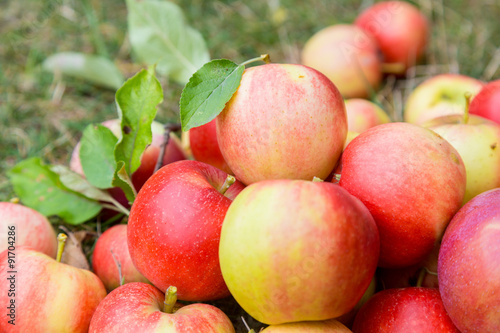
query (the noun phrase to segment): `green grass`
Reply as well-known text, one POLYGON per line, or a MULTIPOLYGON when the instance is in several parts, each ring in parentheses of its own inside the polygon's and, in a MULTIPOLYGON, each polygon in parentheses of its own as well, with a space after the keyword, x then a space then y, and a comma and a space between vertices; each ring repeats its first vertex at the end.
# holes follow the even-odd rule
MULTIPOLYGON (((0 4, 0 151, 0 201, 8 200, 14 196, 5 172, 23 158, 37 156, 49 163, 67 164, 69 155, 80 136, 81 131, 87 124, 115 117, 114 91, 100 89, 82 80, 55 76, 42 70, 40 64, 51 54, 62 51, 74 51, 111 56, 128 78, 141 68, 131 57, 126 32, 126 8, 123 0, 94 1, 56 0, 20 0, 0 4)), ((201 32, 207 42, 212 58, 228 58, 238 63, 264 53, 269 53, 274 62, 298 63, 301 47, 313 33, 331 24, 352 22, 361 9, 371 4, 370 0, 310 0, 224 1, 178 0, 189 23, 201 32)), ((485 80, 500 79, 500 2, 493 0, 421 0, 415 2, 432 21, 432 34, 424 65, 418 67, 414 84, 431 75, 448 72, 458 72, 485 80)), ((181 85, 162 79, 166 99, 158 113, 158 121, 176 121, 181 85)), ((398 116, 401 112, 408 86, 400 79, 394 85, 390 84, 377 95, 378 100, 398 116)))

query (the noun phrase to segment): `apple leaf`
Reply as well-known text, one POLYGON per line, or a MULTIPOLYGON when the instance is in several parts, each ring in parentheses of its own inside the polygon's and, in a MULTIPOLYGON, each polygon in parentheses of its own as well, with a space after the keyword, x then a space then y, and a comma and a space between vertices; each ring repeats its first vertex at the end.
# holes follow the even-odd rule
POLYGON ((41 159, 37 158, 30 158, 20 162, 11 169, 7 173, 16 194, 21 200, 23 204, 36 210, 46 216, 57 215, 70 224, 80 224, 90 219, 98 214, 102 207, 97 201, 88 198, 81 194, 71 190, 62 183, 58 174, 53 172, 50 166, 42 163, 41 159))
MULTIPOLYGON (((152 141, 152 124, 157 112, 157 105, 163 101, 163 93, 161 85, 155 76, 155 68, 152 66, 145 70, 143 69, 125 83, 116 93, 116 102, 122 130, 122 135, 115 147, 114 154, 116 163, 124 162, 124 169, 129 176, 140 166, 141 161, 141 157, 145 149, 152 141)), ((117 165, 116 172, 123 167, 117 165)))
POLYGON ((118 139, 109 128, 99 124, 95 125, 91 124, 86 127, 83 133, 80 143, 80 150, 79 152, 80 162, 86 178, 90 184, 102 189, 108 188, 112 187, 112 183, 116 167, 114 151, 118 139))
POLYGON ((123 84, 124 78, 122 74, 112 61, 104 57, 74 52, 61 52, 50 56, 42 63, 42 68, 48 71, 54 72, 60 72, 67 75, 87 80, 92 83, 103 87, 116 90, 123 84))
POLYGON ((180 111, 181 123, 183 131, 206 124, 215 118, 224 108, 226 104, 231 98, 238 88, 245 68, 244 64, 238 65, 229 60, 223 59, 219 59, 208 62, 197 71, 193 75, 182 91, 180 102, 180 111))
POLYGON ((113 181, 113 185, 121 188, 125 194, 129 202, 132 203, 135 199, 137 193, 129 175, 126 170, 125 166, 125 162, 121 161, 117 163, 117 167, 113 181))
POLYGON ((147 0, 140 1, 136 0, 127 0, 129 37, 133 52, 137 59, 149 65, 157 64, 157 69, 160 74, 165 75, 182 84, 186 83, 194 72, 210 59, 209 53, 204 39, 200 33, 186 24, 183 12, 177 5, 169 1, 147 0))

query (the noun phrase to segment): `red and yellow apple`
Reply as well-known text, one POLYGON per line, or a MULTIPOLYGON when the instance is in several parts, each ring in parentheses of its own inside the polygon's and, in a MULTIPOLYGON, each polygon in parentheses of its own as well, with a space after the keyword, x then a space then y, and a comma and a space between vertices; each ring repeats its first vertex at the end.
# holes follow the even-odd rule
POLYGON ((244 310, 254 318, 264 323, 274 325, 292 322, 325 320, 343 315, 352 309, 361 298, 371 282, 378 261, 379 241, 377 228, 370 214, 361 202, 337 185, 332 183, 285 179, 261 181, 248 186, 239 194, 228 209, 222 228, 219 251, 222 274, 231 293, 244 310))
POLYGON ((348 126, 348 131, 360 133, 370 128, 380 124, 387 123, 391 121, 387 113, 376 104, 368 100, 357 98, 344 100, 347 114, 348 126))
POLYGON ((475 96, 470 105, 470 113, 481 116, 488 119, 500 124, 500 80, 496 80, 488 83, 483 87, 479 93, 475 96))
POLYGON ((323 321, 313 321, 303 322, 287 323, 269 326, 258 333, 353 333, 348 328, 338 321, 334 319, 330 319, 323 321))
POLYGON ((334 84, 325 76, 314 69, 299 65, 279 64, 267 64, 249 68, 245 70, 239 87, 224 109, 217 117, 217 137, 222 154, 237 179, 246 184, 250 184, 264 179, 281 179, 285 178, 311 180, 315 176, 323 179, 328 176, 335 166, 342 151, 347 131, 347 121, 343 99, 334 84))
POLYGON ((336 86, 345 98, 364 98, 369 97, 372 92, 377 89, 382 80, 381 63, 380 51, 377 42, 360 28, 353 25, 345 24, 337 24, 325 28, 312 35, 304 46, 301 53, 301 64, 311 67, 326 75, 336 86))

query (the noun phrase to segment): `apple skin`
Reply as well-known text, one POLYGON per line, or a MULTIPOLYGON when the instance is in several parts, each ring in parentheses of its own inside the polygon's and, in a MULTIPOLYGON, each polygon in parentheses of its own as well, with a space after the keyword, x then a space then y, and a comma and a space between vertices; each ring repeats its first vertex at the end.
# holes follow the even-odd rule
POLYGON ((444 235, 439 253, 438 266, 439 289, 446 309, 453 322, 463 333, 474 332, 488 333, 499 332, 500 328, 500 258, 498 254, 500 250, 500 187, 478 195, 461 208, 451 221, 444 235))
POLYGON ((334 319, 322 321, 305 322, 287 323, 276 325, 269 326, 260 332, 261 333, 324 333, 352 333, 352 331, 338 321, 334 319))
POLYGON ((464 123, 464 117, 460 115, 453 115, 451 116, 439 117, 428 122, 422 125, 437 133, 449 142, 459 153, 465 165, 467 176, 467 182, 465 194, 463 201, 464 204, 477 195, 481 193, 495 188, 500 187, 500 125, 494 122, 482 117, 474 115, 469 116, 467 123, 464 123))
POLYGON ((429 31, 429 23, 426 17, 422 14, 418 8, 409 3, 402 1, 383 1, 369 7, 358 16, 355 21, 355 25, 361 28, 369 34, 373 36, 378 43, 384 57, 384 62, 402 64, 405 69, 414 65, 423 55, 426 49, 429 31))
POLYGON ((348 131, 360 133, 365 131, 369 128, 385 123, 389 123, 391 121, 387 113, 374 103, 364 99, 354 98, 345 100, 345 104, 348 122, 348 131))
POLYGON ((220 270, 218 252, 221 226, 228 207, 239 192, 243 189, 244 185, 237 181, 223 195, 217 191, 225 181, 227 174, 213 166, 200 162, 187 160, 175 162, 161 168, 147 181, 139 192, 132 206, 128 223, 128 244, 130 255, 135 266, 151 283, 164 292, 172 284, 178 288, 178 299, 186 301, 206 301, 230 296, 220 270))
POLYGON ((336 86, 345 98, 367 98, 373 90, 377 89, 382 80, 381 66, 382 61, 379 55, 380 51, 377 42, 360 28, 354 25, 346 24, 337 24, 325 28, 319 31, 309 38, 302 50, 301 55, 301 63, 306 66, 312 67, 326 75, 336 86))
MULTIPOLYGON (((7 322, 12 319, 7 316, 8 311, 2 311, 0 318, 0 332, 26 332, 35 333, 58 332, 75 332, 87 333, 91 318, 100 301, 106 296, 106 289, 100 280, 94 273, 58 262, 44 254, 27 247, 21 246, 16 248, 15 253, 16 286, 15 291, 16 320, 14 327, 7 322)), ((7 251, 0 253, 0 287, 5 291, 9 290, 10 282, 6 279, 11 276, 10 269, 7 263, 7 251)), ((12 298, 8 296, 8 292, 0 294, 0 304, 5 308, 12 298)))
POLYGON ((92 256, 92 267, 93 271, 102 281, 108 292, 120 286, 120 276, 118 268, 112 254, 121 265, 121 272, 124 284, 132 282, 149 282, 135 267, 129 253, 127 241, 127 225, 119 224, 108 229, 97 239, 92 256))
POLYGON ((235 333, 234 327, 228 317, 220 310, 212 305, 197 303, 181 307, 172 313, 163 313, 163 306, 165 298, 164 294, 152 285, 139 282, 134 282, 119 287, 111 292, 98 306, 90 324, 89 333, 139 333, 143 332, 154 333, 190 333, 195 332, 218 333, 235 333))
POLYGON ((381 246, 379 266, 391 268, 410 266, 416 264, 426 258, 442 235, 448 223, 461 206, 465 191, 466 181, 465 167, 458 153, 448 142, 432 131, 416 125, 395 122, 372 127, 352 140, 343 152, 340 185, 363 202, 371 213, 375 220, 379 229, 381 246))
POLYGON ((9 202, 0 202, 0 230, 0 253, 9 247, 8 241, 15 240, 15 246, 28 246, 55 259, 57 252, 57 238, 54 230, 47 218, 37 211, 21 204, 17 204, 9 202), (14 235, 15 239, 9 239, 8 231, 9 226, 15 226, 14 235))
POLYGON ((340 316, 351 310, 362 297, 374 274, 378 259, 379 245, 378 231, 372 217, 362 203, 337 185, 327 182, 315 182, 287 179, 262 181, 248 186, 236 198, 228 209, 222 228, 219 251, 222 274, 232 295, 244 310, 257 320, 269 325, 305 321, 320 321, 340 316))
POLYGON ((222 154, 217 140, 216 123, 216 119, 214 119, 206 124, 189 130, 189 139, 191 151, 195 160, 209 164, 216 167, 229 174, 233 174, 226 162, 222 154))
POLYGON ((390 289, 384 290, 377 293, 361 308, 356 317, 352 329, 354 333, 370 333, 374 332, 383 333, 397 333, 401 332, 422 333, 436 332, 443 333, 460 333, 447 314, 440 296, 438 289, 433 288, 409 287, 410 288, 390 289))
POLYGON ((484 83, 474 78, 468 76, 456 74, 442 74, 431 77, 419 84, 410 94, 405 105, 404 115, 404 121, 416 124, 421 124, 431 119, 441 116, 453 114, 464 114, 466 105, 465 93, 469 93, 473 96, 477 94, 483 87, 484 83))
POLYGON ((325 76, 314 69, 299 65, 275 64, 267 64, 246 69, 238 89, 224 109, 217 117, 217 137, 222 154, 237 179, 247 185, 264 179, 297 179, 312 180, 315 176, 323 179, 327 177, 335 166, 342 151, 347 131, 347 119, 343 99, 334 84, 325 76))
POLYGON ((493 121, 500 125, 500 80, 498 80, 487 83, 483 88, 474 98, 471 102, 469 112, 472 114, 478 115, 493 121))

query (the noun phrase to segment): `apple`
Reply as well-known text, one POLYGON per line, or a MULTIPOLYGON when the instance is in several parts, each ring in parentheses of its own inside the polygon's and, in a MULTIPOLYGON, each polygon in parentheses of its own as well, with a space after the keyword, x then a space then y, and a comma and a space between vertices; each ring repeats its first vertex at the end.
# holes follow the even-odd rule
POLYGON ((421 124, 431 119, 441 116, 453 114, 459 114, 463 115, 466 105, 464 94, 469 93, 473 96, 477 94, 483 87, 484 83, 474 78, 468 76, 456 74, 440 74, 427 79, 418 85, 410 94, 405 104, 404 119, 408 123, 421 124))
POLYGON ((348 131, 360 133, 370 128, 380 124, 387 123, 391 121, 387 113, 374 103, 364 99, 354 98, 345 100, 345 105, 347 114, 348 126, 348 131))
POLYGON ((127 241, 127 225, 120 224, 111 227, 104 232, 98 239, 95 245, 92 257, 92 267, 93 271, 102 281, 108 291, 113 290, 122 284, 133 282, 149 282, 135 267, 129 253, 127 241), (124 280, 120 281, 120 276, 124 280))
POLYGON ((451 319, 461 332, 475 332, 488 333, 499 332, 500 326, 500 258, 498 254, 500 250, 500 187, 483 193, 475 197, 462 207, 454 217, 445 232, 442 242, 438 260, 438 270, 439 288, 445 308, 451 319))
POLYGON ((352 330, 355 333, 370 333, 374 332, 385 333, 407 332, 416 333, 427 333, 431 332, 448 333, 460 333, 448 316, 444 307, 438 289, 432 288, 411 287, 407 288, 388 289, 378 292, 360 309, 355 319, 352 330))
POLYGON ((336 86, 345 98, 353 98, 357 97, 366 98, 380 85, 382 79, 380 51, 377 42, 358 27, 348 24, 337 24, 325 28, 319 31, 309 38, 302 49, 301 56, 301 64, 311 67, 325 74, 336 86))
MULTIPOLYGON (((106 295, 105 287, 97 276, 89 270, 80 269, 60 262, 63 246, 62 244, 56 260, 42 253, 25 246, 16 247, 13 257, 11 251, 5 251, 0 254, 0 286, 4 291, 0 296, 0 303, 5 310, 0 313, 0 332, 26 332, 35 333, 58 332, 87 333, 92 316, 99 303, 106 295)), ((66 234, 59 238, 63 244, 66 234)))
POLYGON ((302 65, 280 64, 268 64, 249 68, 245 70, 239 87, 224 109, 217 117, 217 137, 222 154, 237 179, 247 185, 264 179, 281 179, 285 178, 310 180, 315 176, 323 179, 328 176, 335 166, 342 151, 347 131, 347 122, 345 108, 342 97, 333 83, 320 72, 302 65))
POLYGON ((472 101, 470 105, 470 113, 478 115, 491 120, 499 124, 500 124, 500 80, 498 80, 487 83, 483 88, 475 97, 472 101))
POLYGON ((223 157, 217 139, 216 124, 216 120, 214 119, 207 124, 197 127, 195 127, 189 130, 189 139, 191 151, 195 160, 209 164, 216 167, 229 174, 233 174, 223 157))
POLYGON ((319 321, 298 322, 294 323, 287 323, 276 325, 269 326, 261 331, 259 333, 302 333, 306 332, 311 333, 353 333, 348 328, 338 321, 334 319, 329 319, 331 320, 319 321))
POLYGON ((152 285, 139 282, 132 282, 119 287, 111 292, 99 305, 95 312, 90 325, 89 333, 140 333, 144 332, 151 333, 182 333, 195 332, 218 333, 235 333, 234 327, 228 317, 219 309, 209 304, 197 303, 183 306, 176 302, 176 288, 169 288, 166 295, 152 285))
POLYGON ((467 175, 467 180, 465 194, 463 201, 464 204, 477 195, 481 193, 500 186, 500 125, 494 122, 482 117, 474 115, 470 115, 466 112, 466 116, 460 115, 456 115, 441 117, 431 120, 422 125, 437 133, 449 142, 459 153, 464 163, 467 175))
MULTIPOLYGON (((151 145, 146 148, 141 159, 141 165, 131 176, 132 182, 138 191, 148 178, 153 174, 161 149, 161 145, 164 139, 164 128, 162 124, 154 121, 152 125, 153 136, 151 145)), ((170 138, 164 154, 163 165, 171 163, 175 161, 187 159, 180 141, 174 133, 170 133, 170 138)), ((80 161, 80 142, 75 147, 72 153, 69 165, 71 170, 84 176, 84 173, 80 161)), ((108 127, 119 139, 121 136, 120 119, 112 119, 103 122, 102 125, 108 127)), ((115 198, 120 198, 120 203, 128 206, 128 202, 121 189, 115 188, 110 191, 115 198)))
POLYGON ((427 19, 418 8, 408 2, 400 1, 384 1, 375 4, 369 7, 358 16, 355 21, 355 25, 361 28, 369 34, 373 36, 377 42, 384 57, 385 62, 391 64, 397 64, 400 68, 399 72, 402 73, 408 68, 415 65, 418 60, 424 55, 427 45, 429 30, 429 23, 427 19))
POLYGON ((206 301, 230 296, 220 270, 218 251, 221 226, 228 208, 232 201, 244 186, 238 181, 228 187, 225 182, 229 176, 221 170, 202 162, 185 160, 172 163, 161 168, 147 181, 139 192, 131 208, 128 224, 128 244, 130 255, 135 266, 150 282, 163 292, 172 284, 178 288, 179 299, 186 301, 206 301))
POLYGON ((374 276, 371 281, 369 286, 366 290, 362 297, 351 311, 335 319, 350 329, 352 327, 355 317, 360 308, 375 294, 376 290, 376 277, 374 276))
POLYGON ((247 313, 260 322, 271 325, 304 321, 320 321, 340 316, 351 310, 361 298, 372 280, 378 259, 379 243, 378 232, 372 217, 362 203, 339 186, 333 183, 283 179, 262 181, 247 186, 236 198, 228 209, 221 231, 219 252, 221 269, 225 281, 234 298, 247 313))
POLYGON ((358 198, 366 205, 376 222, 379 230, 381 247, 379 267, 404 267, 416 264, 429 255, 435 244, 441 237, 448 223, 461 205, 465 193, 466 179, 465 167, 458 152, 447 141, 431 130, 408 123, 396 122, 375 126, 362 133, 351 141, 342 154, 342 170, 339 185, 358 198))
POLYGON ((55 259, 57 252, 57 238, 54 230, 47 218, 35 210, 17 203, 7 202, 0 202, 0 231, 0 252, 2 252, 10 247, 13 248, 20 246, 28 246, 55 259))

